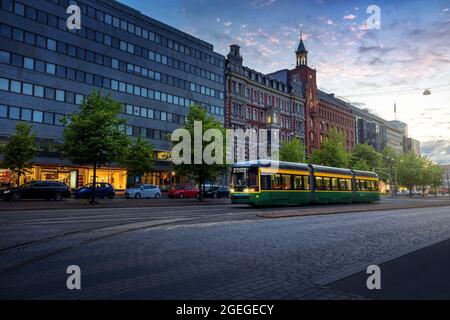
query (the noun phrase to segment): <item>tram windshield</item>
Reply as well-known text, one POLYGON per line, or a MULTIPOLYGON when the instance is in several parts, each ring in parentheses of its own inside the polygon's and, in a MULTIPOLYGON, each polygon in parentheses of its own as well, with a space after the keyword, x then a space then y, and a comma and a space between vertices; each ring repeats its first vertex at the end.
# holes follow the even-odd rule
POLYGON ((231 190, 238 192, 251 192, 258 191, 258 168, 232 168, 231 185, 231 190))

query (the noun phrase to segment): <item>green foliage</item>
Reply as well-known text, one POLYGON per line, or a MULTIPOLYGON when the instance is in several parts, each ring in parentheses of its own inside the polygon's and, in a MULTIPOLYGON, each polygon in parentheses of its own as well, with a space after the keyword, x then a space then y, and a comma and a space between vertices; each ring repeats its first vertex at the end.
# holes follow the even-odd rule
POLYGON ((328 136, 322 141, 320 150, 314 150, 311 155, 310 159, 311 163, 321 165, 335 167, 340 167, 344 168, 348 167, 349 161, 349 157, 344 146, 344 138, 343 134, 339 132, 334 128, 328 131, 328 136))
POLYGON ((397 180, 399 184, 404 186, 408 188, 411 193, 414 186, 419 185, 424 185, 429 179, 428 172, 426 168, 426 162, 424 158, 415 154, 414 152, 409 152, 402 155, 399 159, 397 170, 397 180))
POLYGON ((365 159, 359 159, 357 162, 352 165, 352 169, 356 170, 367 171, 372 171, 372 167, 369 165, 365 159))
POLYGON ((64 120, 66 125, 63 136, 64 142, 62 149, 64 158, 68 159, 74 163, 82 165, 95 165, 99 166, 113 162, 118 161, 128 145, 128 138, 124 132, 123 127, 126 123, 125 119, 119 118, 119 114, 123 111, 123 105, 113 100, 110 95, 104 96, 97 91, 85 99, 80 106, 80 110, 67 116, 64 120))
POLYGON ((153 167, 153 149, 151 145, 146 140, 141 137, 137 137, 139 138, 129 145, 124 154, 121 160, 121 164, 123 164, 127 169, 128 175, 134 177, 133 183, 136 181, 135 177, 140 174, 144 174, 151 171, 153 167))
MULTIPOLYGON (((194 152, 194 137, 195 121, 200 121, 202 124, 202 128, 201 132, 202 136, 208 129, 215 129, 220 131, 224 139, 226 136, 225 129, 221 123, 211 116, 208 115, 205 109, 197 105, 192 105, 189 110, 186 120, 186 124, 182 127, 189 132, 191 139, 191 154, 186 156, 190 158, 190 164, 185 163, 174 165, 174 169, 178 174, 187 176, 194 180, 199 186, 200 190, 202 190, 205 182, 208 180, 214 180, 217 176, 225 171, 227 166, 224 164, 207 164, 202 157, 201 163, 195 165, 194 152)), ((225 143, 221 145, 223 157, 222 162, 225 163, 225 158, 226 150, 225 143)), ((202 155, 204 150, 212 142, 202 141, 202 155)), ((203 200, 202 199, 200 191, 199 201, 203 200)), ((179 142, 174 142, 175 146, 179 142)))
POLYGON ((129 143, 129 140, 124 131, 125 119, 118 117, 123 110, 123 105, 113 100, 110 95, 103 96, 100 91, 95 91, 83 101, 78 112, 73 113, 64 118, 63 122, 66 126, 63 135, 64 142, 61 149, 65 158, 76 164, 93 166, 93 188, 92 197, 90 201, 91 205, 95 203, 96 174, 97 167, 110 163, 121 161, 121 156, 126 153, 126 149, 129 143))
POLYGON ((362 144, 358 144, 352 151, 350 162, 351 168, 359 170, 371 171, 375 168, 380 167, 381 158, 380 154, 371 146, 366 143, 362 144))
POLYGON ((395 149, 389 146, 385 147, 381 154, 380 165, 380 169, 382 170, 376 170, 376 171, 379 175, 381 180, 385 182, 388 182, 389 178, 393 179, 394 173, 396 169, 399 162, 399 156, 395 149))
POLYGON ((29 162, 37 154, 36 139, 36 134, 31 131, 32 126, 21 122, 16 125, 15 134, 10 137, 5 145, 1 147, 0 151, 3 155, 3 161, 1 162, 1 166, 8 169, 17 177, 16 184, 20 185, 20 176, 24 173, 28 173, 32 167, 32 163, 29 162))
POLYGON ((293 140, 282 143, 279 153, 279 157, 280 161, 292 162, 297 163, 304 163, 306 162, 305 153, 305 146, 301 140, 297 138, 294 138, 293 140))

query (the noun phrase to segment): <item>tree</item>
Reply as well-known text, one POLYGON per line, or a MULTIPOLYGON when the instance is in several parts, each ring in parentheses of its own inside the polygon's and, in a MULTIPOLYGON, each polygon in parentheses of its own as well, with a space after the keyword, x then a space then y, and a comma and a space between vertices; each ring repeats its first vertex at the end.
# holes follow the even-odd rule
POLYGON ((151 171, 153 167, 153 149, 151 145, 145 140, 141 137, 137 137, 139 138, 129 145, 124 154, 121 162, 127 169, 128 175, 133 177, 133 186, 136 181, 136 176, 140 174, 144 174, 151 171))
POLYGON ((400 157, 397 169, 397 179, 400 184, 409 188, 410 196, 412 196, 412 190, 415 185, 419 185, 423 182, 422 174, 423 162, 421 157, 416 155, 414 152, 409 152, 404 154, 400 157))
POLYGON ((123 105, 113 100, 110 95, 103 96, 100 91, 95 91, 83 101, 78 112, 73 113, 64 118, 65 129, 63 135, 64 141, 62 147, 63 156, 74 163, 81 165, 93 165, 93 184, 90 204, 95 204, 96 174, 98 167, 106 164, 115 162, 120 160, 121 155, 123 155, 129 142, 124 130, 126 120, 118 116, 123 110, 123 105))
POLYGON ((196 182, 199 186, 200 191, 198 199, 202 202, 202 193, 204 185, 206 181, 216 179, 219 174, 225 171, 227 167, 225 164, 226 145, 222 142, 225 135, 225 130, 222 124, 213 117, 208 115, 205 109, 197 105, 192 105, 189 110, 186 120, 186 124, 182 128, 185 134, 179 136, 172 134, 172 139, 174 146, 172 153, 172 160, 174 163, 174 168, 179 174, 188 176, 196 182), (198 142, 201 146, 200 155, 201 159, 195 158, 195 146, 196 138, 202 140, 198 142), (205 141, 205 133, 211 133, 216 132, 218 136, 211 136, 215 140, 211 142, 205 141), (210 156, 219 161, 212 162, 206 161, 204 155, 210 152, 210 156), (196 132, 200 133, 202 137, 195 137, 196 132), (175 158, 183 160, 179 162, 174 160, 175 158), (175 142, 176 139, 183 140, 180 142, 175 142))
POLYGON ((437 188, 441 186, 442 186, 443 182, 444 168, 435 163, 434 162, 430 169, 431 171, 430 179, 429 184, 433 189, 434 187, 434 193, 436 197, 437 195, 437 188))
POLYGON ((344 146, 344 138, 343 134, 339 132, 334 128, 329 129, 328 136, 322 141, 320 150, 314 150, 311 155, 310 159, 311 163, 321 165, 335 167, 344 167, 344 168, 348 166, 348 158, 349 158, 344 146))
POLYGON ((351 167, 354 169, 371 171, 379 167, 381 159, 380 154, 371 146, 366 143, 362 144, 358 144, 352 151, 350 162, 351 160, 351 167), (366 169, 361 169, 362 166, 366 169), (355 166, 358 164, 358 167, 355 166))
POLYGON ((20 122, 16 125, 15 134, 10 137, 5 145, 1 147, 0 151, 3 155, 3 159, 1 166, 10 170, 16 177, 16 183, 18 187, 20 184, 20 178, 22 174, 29 173, 29 171, 32 167, 32 163, 29 161, 37 154, 36 139, 36 134, 32 132, 32 126, 20 122))
POLYGON ((352 165, 352 169, 356 170, 367 171, 371 171, 373 167, 370 166, 365 159, 359 159, 357 162, 352 165))
POLYGON ((297 138, 294 138, 293 140, 282 143, 279 153, 279 157, 280 161, 292 162, 297 163, 304 163, 306 162, 305 153, 305 146, 301 140, 297 138))
POLYGON ((387 180, 392 180, 392 178, 397 167, 399 160, 399 156, 395 149, 389 146, 388 146, 383 149, 383 150, 381 154, 380 165, 382 170, 380 170, 380 179, 385 182, 389 181, 387 180))

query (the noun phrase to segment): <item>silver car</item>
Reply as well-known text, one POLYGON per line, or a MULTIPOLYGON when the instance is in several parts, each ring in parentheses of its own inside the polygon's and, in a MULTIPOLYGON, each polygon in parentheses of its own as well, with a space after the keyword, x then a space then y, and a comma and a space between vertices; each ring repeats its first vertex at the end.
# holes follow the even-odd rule
POLYGON ((161 196, 161 191, 159 187, 155 185, 147 184, 143 184, 145 185, 139 185, 136 187, 127 188, 125 194, 124 194, 126 198, 134 198, 138 199, 145 198, 152 198, 159 199, 161 196))

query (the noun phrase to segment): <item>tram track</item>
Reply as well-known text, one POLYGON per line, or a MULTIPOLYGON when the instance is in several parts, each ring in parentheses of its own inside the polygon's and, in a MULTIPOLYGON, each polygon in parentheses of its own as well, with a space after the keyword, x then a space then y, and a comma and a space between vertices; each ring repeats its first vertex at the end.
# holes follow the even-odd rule
MULTIPOLYGON (((228 211, 218 212, 211 216, 205 216, 204 212, 219 211, 218 209, 214 210, 197 210, 183 211, 184 215, 180 217, 180 212, 174 212, 170 214, 164 213, 164 215, 154 216, 149 217, 144 221, 125 223, 123 222, 74 230, 29 241, 23 242, 0 249, 0 278, 18 269, 33 263, 79 246, 107 238, 127 233, 141 230, 175 226, 182 224, 205 222, 216 219, 222 216, 226 217, 225 221, 229 221, 228 218, 235 215, 250 215, 254 217, 256 212, 233 213, 228 211)), ((86 218, 86 215, 79 215, 79 217, 86 218)), ((92 214, 91 217, 98 217, 98 215, 92 214)), ((65 219, 74 217, 63 217, 65 219)))

